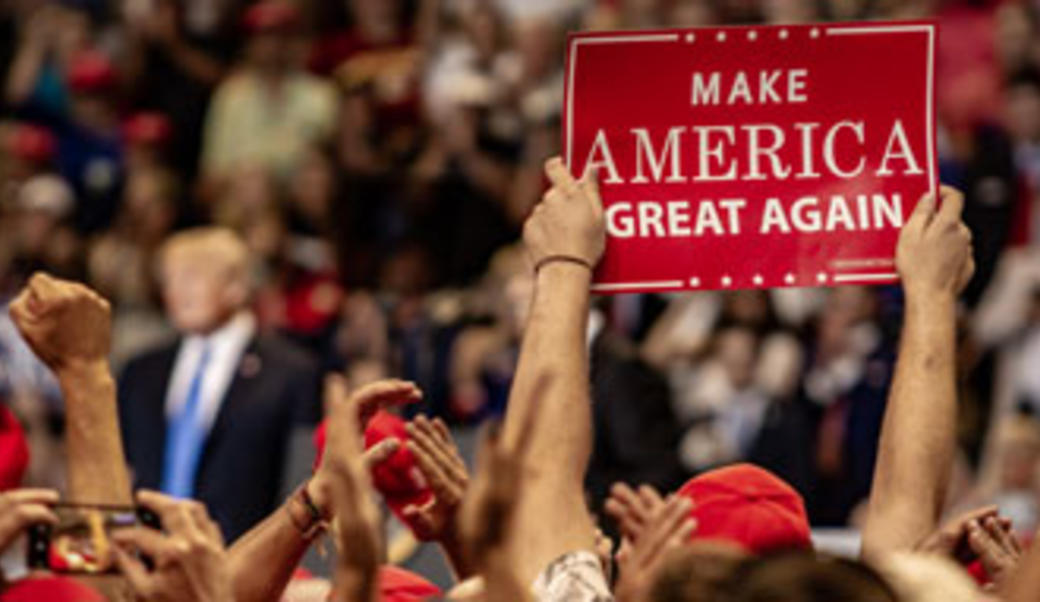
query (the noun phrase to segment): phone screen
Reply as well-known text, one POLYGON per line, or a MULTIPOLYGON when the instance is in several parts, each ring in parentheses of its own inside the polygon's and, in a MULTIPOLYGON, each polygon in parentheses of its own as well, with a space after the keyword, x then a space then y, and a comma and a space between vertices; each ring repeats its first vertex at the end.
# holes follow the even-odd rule
POLYGON ((53 509, 58 518, 58 523, 54 525, 35 525, 29 529, 28 565, 32 569, 43 569, 54 573, 95 574, 111 573, 116 571, 111 533, 116 530, 138 526, 159 528, 157 516, 147 510, 129 506, 82 505, 81 504, 56 504, 53 509))

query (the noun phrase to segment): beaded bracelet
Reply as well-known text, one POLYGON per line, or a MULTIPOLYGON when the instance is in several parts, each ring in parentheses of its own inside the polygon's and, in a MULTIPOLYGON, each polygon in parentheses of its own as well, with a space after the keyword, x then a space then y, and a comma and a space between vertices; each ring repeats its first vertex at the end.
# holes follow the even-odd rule
POLYGON ((307 483, 303 483, 290 498, 302 505, 307 515, 306 521, 302 524, 293 511, 287 508, 291 520, 294 525, 306 539, 312 539, 328 528, 328 523, 326 518, 314 502, 307 489, 307 483))

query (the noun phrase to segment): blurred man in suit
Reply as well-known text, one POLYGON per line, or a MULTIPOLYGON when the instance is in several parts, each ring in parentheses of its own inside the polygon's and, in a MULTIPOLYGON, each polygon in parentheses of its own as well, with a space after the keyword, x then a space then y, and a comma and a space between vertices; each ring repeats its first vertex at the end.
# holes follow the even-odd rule
POLYGON ((257 333, 256 319, 249 308, 251 293, 248 248, 233 232, 219 228, 200 228, 175 234, 159 252, 159 270, 168 318, 180 334, 179 339, 133 359, 124 370, 119 385, 120 416, 126 450, 138 486, 158 489, 171 496, 196 498, 204 502, 230 541, 276 508, 290 434, 296 424, 317 422, 321 411, 316 368, 312 361, 285 341, 257 333))

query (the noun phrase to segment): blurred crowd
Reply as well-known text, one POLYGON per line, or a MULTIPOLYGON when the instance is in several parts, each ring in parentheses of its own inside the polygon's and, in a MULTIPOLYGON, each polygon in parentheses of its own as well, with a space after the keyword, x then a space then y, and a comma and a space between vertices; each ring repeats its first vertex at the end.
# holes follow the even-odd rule
MULTIPOLYGON (((391 376, 414 381, 425 395, 406 409, 464 426, 504 412, 533 280, 518 240, 523 222, 546 188, 541 164, 559 150, 565 35, 570 30, 846 20, 938 18, 940 25, 937 94, 941 180, 966 192, 965 220, 973 232, 978 272, 964 295, 960 323, 960 450, 953 502, 970 506, 996 502, 1022 532, 1032 534, 1040 521, 1040 107, 1040 2, 1022 0, 374 0, 1 0, 0 16, 0 302, 6 303, 37 269, 87 283, 113 303, 113 359, 117 369, 187 328, 167 312, 175 289, 189 287, 193 278, 159 269, 160 251, 178 230, 214 224, 237 232, 247 247, 246 271, 256 331, 276 334, 308 352, 317 372, 343 371, 352 387, 391 376)), ((803 494, 814 526, 854 525, 871 481, 902 316, 899 287, 848 288, 625 296, 596 299, 589 321, 596 442, 586 485, 596 501, 618 480, 671 489, 693 474, 738 461, 752 461, 782 476, 803 494)), ((27 426, 34 454, 30 482, 60 485, 61 392, 46 369, 36 361, 3 311, 0 315, 0 397, 27 426)))

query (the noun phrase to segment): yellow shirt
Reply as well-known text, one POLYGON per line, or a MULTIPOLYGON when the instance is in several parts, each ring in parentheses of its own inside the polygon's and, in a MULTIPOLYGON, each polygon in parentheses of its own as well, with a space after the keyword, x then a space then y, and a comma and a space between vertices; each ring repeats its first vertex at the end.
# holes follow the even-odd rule
POLYGON ((254 74, 243 70, 233 75, 218 87, 211 102, 206 121, 202 163, 205 173, 224 173, 244 165, 258 165, 272 171, 278 178, 284 178, 292 171, 307 145, 330 135, 335 124, 336 108, 336 93, 334 87, 323 80, 305 73, 287 75, 277 88, 266 85, 254 74))

